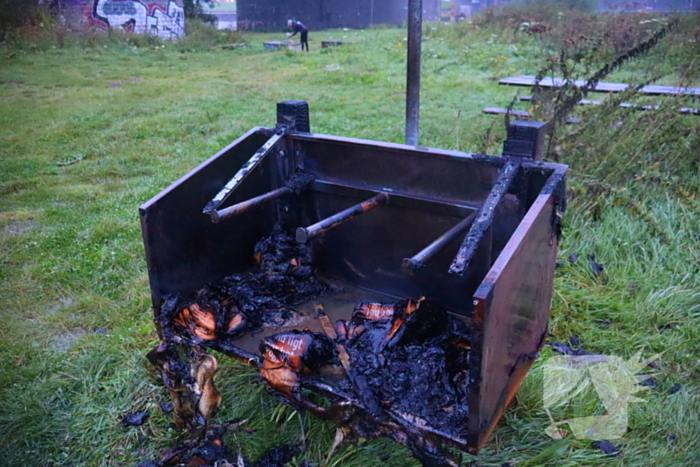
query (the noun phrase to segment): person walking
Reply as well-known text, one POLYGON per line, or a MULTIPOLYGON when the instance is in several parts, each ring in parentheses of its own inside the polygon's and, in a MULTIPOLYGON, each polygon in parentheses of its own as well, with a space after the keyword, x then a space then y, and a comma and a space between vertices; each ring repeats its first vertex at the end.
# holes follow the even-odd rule
POLYGON ((288 33, 286 37, 290 38, 300 32, 300 39, 302 50, 304 50, 304 44, 306 47, 306 51, 309 52, 308 37, 308 30, 304 24, 299 21, 289 19, 286 26, 293 28, 293 33, 288 33))

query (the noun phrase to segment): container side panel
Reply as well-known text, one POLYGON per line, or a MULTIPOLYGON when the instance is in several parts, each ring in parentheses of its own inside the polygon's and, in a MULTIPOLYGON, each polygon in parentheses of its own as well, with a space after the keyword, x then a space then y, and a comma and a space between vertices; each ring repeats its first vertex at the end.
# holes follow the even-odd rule
MULTIPOLYGON (((152 294, 155 310, 159 309, 161 298, 164 294, 190 292, 210 282, 250 267, 252 262, 252 250, 256 241, 270 232, 272 224, 272 205, 267 205, 256 208, 215 225, 202 211, 206 204, 268 138, 263 132, 253 130, 205 162, 139 208, 152 294)), ((274 158, 267 158, 232 194, 222 207, 230 205, 264 193, 272 188, 276 178, 274 158)))
MULTIPOLYGON (((424 296, 439 300, 452 311, 464 314, 468 311, 471 297, 488 270, 491 255, 490 242, 484 242, 484 247, 478 251, 479 264, 487 267, 473 267, 462 277, 447 273, 450 264, 462 240, 462 236, 458 236, 410 277, 401 271, 403 259, 412 256, 459 222, 461 218, 394 205, 390 202, 386 205, 379 206, 348 221, 312 240, 317 266, 322 275, 341 280, 356 286, 381 292, 401 298, 424 296)), ((304 196, 305 213, 303 217, 307 225, 347 208, 363 200, 329 193, 310 192, 304 196)))
POLYGON ((485 442, 537 355, 544 341, 550 309, 558 240, 553 224, 555 212, 554 198, 552 194, 543 194, 537 198, 490 270, 474 296, 475 310, 474 323, 484 329, 474 329, 480 335, 475 341, 482 341, 480 349, 475 349, 471 363, 476 376, 473 387, 476 392, 470 412, 470 445, 478 440, 477 451, 485 442))
POLYGON ((298 151, 302 153, 304 160, 304 170, 321 180, 373 190, 392 190, 398 193, 410 194, 432 200, 465 205, 478 205, 484 201, 497 177, 500 166, 486 158, 480 160, 468 157, 450 157, 432 152, 426 148, 424 152, 413 148, 398 149, 372 142, 347 144, 322 140, 299 139, 296 142, 298 151))

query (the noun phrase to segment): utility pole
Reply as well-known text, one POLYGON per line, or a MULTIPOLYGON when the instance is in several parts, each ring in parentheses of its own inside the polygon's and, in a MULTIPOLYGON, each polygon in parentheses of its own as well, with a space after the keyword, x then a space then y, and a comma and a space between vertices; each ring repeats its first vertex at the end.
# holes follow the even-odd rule
POLYGON ((422 30, 422 0, 408 0, 408 31, 407 64, 406 99, 406 118, 405 143, 409 145, 417 146, 419 139, 420 83, 421 50, 422 30))

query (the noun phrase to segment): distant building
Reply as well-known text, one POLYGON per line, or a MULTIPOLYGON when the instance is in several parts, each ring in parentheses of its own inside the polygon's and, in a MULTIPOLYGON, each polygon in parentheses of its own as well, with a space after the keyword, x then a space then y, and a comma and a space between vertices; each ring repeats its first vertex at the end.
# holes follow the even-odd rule
POLYGON ((218 29, 226 29, 237 30, 237 4, 235 0, 217 0, 216 4, 213 5, 213 8, 204 8, 205 13, 213 15, 218 19, 216 24, 218 29))
MULTIPOLYGON (((398 26, 407 20, 408 0, 309 0, 305 1, 293 0, 237 0, 238 28, 242 30, 281 30, 285 28, 287 20, 291 18, 300 20, 308 27, 313 30, 333 28, 365 28, 372 24, 390 24, 398 26)), ((440 8, 438 0, 423 0, 424 12, 424 20, 438 20, 440 8)))

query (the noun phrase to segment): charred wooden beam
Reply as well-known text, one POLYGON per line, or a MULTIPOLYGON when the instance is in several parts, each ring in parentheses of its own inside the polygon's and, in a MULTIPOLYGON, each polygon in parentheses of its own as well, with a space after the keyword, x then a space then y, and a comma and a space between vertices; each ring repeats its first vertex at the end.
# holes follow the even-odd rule
POLYGON ((270 152, 277 142, 284 136, 283 132, 274 135, 265 142, 217 194, 204 208, 203 211, 206 215, 218 209, 221 205, 242 182, 262 161, 270 152))
POLYGON ((191 431, 196 431, 207 425, 216 412, 221 400, 221 396, 214 383, 214 376, 218 368, 217 360, 213 356, 206 354, 201 347, 180 342, 163 340, 147 355, 147 359, 159 370, 165 386, 170 396, 174 408, 173 415, 176 424, 191 431))
POLYGON ((474 212, 454 226, 414 256, 410 258, 405 258, 402 263, 402 272, 410 277, 419 269, 425 266, 426 262, 450 243, 459 235, 469 228, 470 228, 476 218, 477 212, 474 212))
POLYGON ((224 340, 217 340, 213 342, 208 342, 203 346, 220 352, 227 356, 256 368, 260 367, 261 357, 255 354, 246 351, 224 340))
POLYGON ((320 221, 308 227, 299 227, 296 232, 296 240, 302 244, 322 233, 326 232, 351 219, 389 201, 389 194, 382 192, 369 199, 366 200, 334 215, 320 221))
POLYGON ((511 162, 502 168, 497 179, 486 200, 479 210, 476 218, 458 251, 448 271, 450 274, 463 275, 479 245, 485 233, 492 224, 496 210, 503 198, 507 193, 515 176, 520 168, 520 164, 511 162))
POLYGON ((379 405, 368 386, 364 376, 354 371, 350 364, 350 358, 345 347, 342 343, 337 341, 338 337, 335 329, 328 318, 320 302, 316 307, 316 311, 325 333, 335 341, 335 347, 342 365, 347 375, 357 391, 360 398, 364 406, 369 413, 375 416, 379 416, 381 410, 379 405))
POLYGON ((209 214, 213 223, 218 223, 222 220, 238 215, 252 208, 277 199, 285 195, 293 193, 292 189, 285 186, 256 197, 246 200, 221 210, 214 210, 209 212, 209 214))

